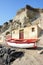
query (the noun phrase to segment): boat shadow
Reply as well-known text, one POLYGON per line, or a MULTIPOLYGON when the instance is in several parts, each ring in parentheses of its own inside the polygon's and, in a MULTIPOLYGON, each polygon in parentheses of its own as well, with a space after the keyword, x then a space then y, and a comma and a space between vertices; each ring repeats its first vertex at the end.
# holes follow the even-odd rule
POLYGON ((25 48, 28 50, 43 50, 43 47, 38 47, 36 48, 25 48))

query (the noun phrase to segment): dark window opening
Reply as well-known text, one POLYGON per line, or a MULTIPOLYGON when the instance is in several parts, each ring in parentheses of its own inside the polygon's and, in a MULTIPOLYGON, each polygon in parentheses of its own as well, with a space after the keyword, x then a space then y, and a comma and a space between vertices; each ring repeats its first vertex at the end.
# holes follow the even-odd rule
POLYGON ((6 32, 6 35, 10 34, 10 32, 6 32))
POLYGON ((36 31, 35 30, 35 28, 32 28, 32 32, 36 31))

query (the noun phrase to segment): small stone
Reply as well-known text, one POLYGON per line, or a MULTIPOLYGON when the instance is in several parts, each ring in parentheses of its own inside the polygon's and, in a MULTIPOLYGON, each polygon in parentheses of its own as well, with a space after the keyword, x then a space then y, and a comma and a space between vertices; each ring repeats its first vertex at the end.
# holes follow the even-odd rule
POLYGON ((43 54, 43 50, 41 50, 37 52, 40 54, 43 54))

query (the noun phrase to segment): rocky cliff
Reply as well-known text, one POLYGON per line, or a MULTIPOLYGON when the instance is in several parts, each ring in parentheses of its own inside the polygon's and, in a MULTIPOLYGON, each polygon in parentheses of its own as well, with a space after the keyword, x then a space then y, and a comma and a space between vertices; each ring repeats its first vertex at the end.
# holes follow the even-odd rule
POLYGON ((28 5, 24 6, 26 7, 20 9, 17 13, 15 17, 11 20, 8 21, 10 22, 6 22, 1 26, 0 27, 0 34, 4 32, 9 29, 16 29, 29 26, 34 24, 38 24, 43 30, 43 9, 35 8, 32 7, 28 5))

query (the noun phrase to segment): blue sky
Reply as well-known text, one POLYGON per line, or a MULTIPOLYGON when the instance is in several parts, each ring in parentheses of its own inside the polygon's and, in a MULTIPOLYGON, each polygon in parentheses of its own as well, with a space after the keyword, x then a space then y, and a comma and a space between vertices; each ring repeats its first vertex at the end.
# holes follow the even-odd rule
POLYGON ((5 22, 10 21, 8 20, 13 19, 16 14, 17 11, 22 8, 25 7, 26 4, 30 5, 35 8, 43 8, 43 0, 0 0, 0 25, 1 25, 5 22))

